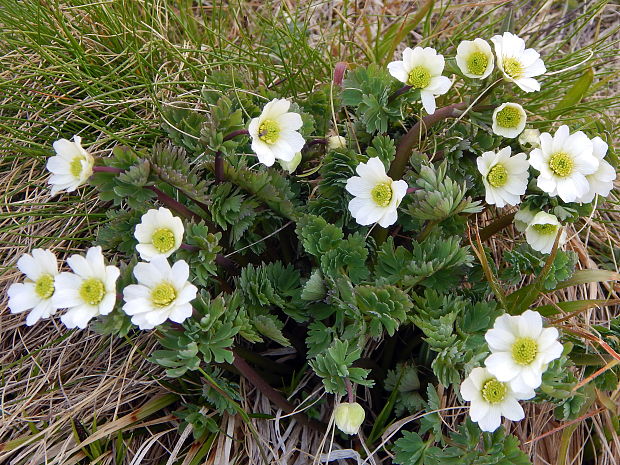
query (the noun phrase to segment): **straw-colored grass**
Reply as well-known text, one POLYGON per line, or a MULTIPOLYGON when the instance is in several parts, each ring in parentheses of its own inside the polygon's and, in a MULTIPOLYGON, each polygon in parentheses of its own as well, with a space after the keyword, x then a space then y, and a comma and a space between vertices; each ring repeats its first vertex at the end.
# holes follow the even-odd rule
MULTIPOLYGON (((158 344, 149 332, 128 340, 98 335, 88 331, 67 331, 54 319, 27 328, 21 315, 8 314, 4 290, 19 277, 14 265, 18 256, 36 246, 51 247, 63 257, 86 247, 104 216, 105 207, 88 188, 50 200, 43 166, 54 139, 80 132, 95 154, 104 154, 117 143, 148 147, 161 136, 159 109, 173 100, 193 101, 203 85, 210 86, 209 73, 216 69, 238 72, 245 82, 272 82, 285 77, 286 94, 304 93, 328 79, 335 61, 368 62, 376 31, 413 12, 424 2, 391 1, 247 2, 217 6, 188 0, 68 1, 0 1, 0 385, 0 463, 207 464, 250 463, 296 464, 315 463, 328 451, 352 446, 364 455, 363 442, 346 443, 285 418, 251 383, 241 380, 242 406, 247 412, 272 414, 276 420, 252 419, 257 436, 238 416, 223 415, 218 432, 192 445, 190 428, 180 434, 173 412, 183 404, 182 393, 172 392, 161 369, 145 360, 158 344), (308 27, 310 44, 287 43, 286 18, 295 18, 308 27), (263 45, 275 39, 284 49, 276 51, 263 45)), ((598 89, 577 111, 602 118, 605 130, 615 135, 620 120, 617 73, 619 7, 611 2, 546 1, 532 2, 473 0, 456 2, 436 1, 433 27, 408 34, 406 44, 441 42, 445 48, 463 38, 469 22, 483 34, 495 30, 510 10, 526 35, 544 43, 541 54, 567 53, 566 61, 554 56, 556 70, 573 63, 568 52, 590 46, 602 56, 595 56, 598 89), (519 9, 533 2, 542 6, 532 18, 522 18, 519 9), (601 7, 590 21, 582 18, 601 2, 601 7)), ((567 425, 554 421, 551 407, 541 404, 527 406, 527 420, 511 426, 535 464, 582 464, 588 438, 595 437, 599 447, 591 464, 603 465, 620 464, 620 438, 612 426, 612 413, 606 407, 586 420, 567 425)), ((567 248, 578 252, 580 268, 595 268, 605 262, 618 271, 616 260, 620 244, 618 192, 577 231, 571 231, 567 248)), ((613 285, 589 284, 566 289, 553 295, 555 301, 589 298, 619 298, 613 285)), ((565 322, 569 326, 592 332, 592 324, 604 324, 619 313, 617 306, 590 310, 565 322)), ((304 377, 295 387, 313 395, 323 419, 328 423, 331 403, 322 390, 314 391, 310 377, 304 377)), ((440 393, 447 427, 462 421, 463 411, 449 409, 458 404, 454 392, 447 390, 440 393)), ((487 244, 497 259, 516 237, 510 229, 487 244)), ((368 463, 391 463, 382 449, 368 458, 368 463)), ((562 97, 548 93, 539 97, 541 105, 562 97)), ((609 398, 620 407, 620 387, 609 398)), ((595 412, 603 405, 599 398, 585 413, 595 412)), ((480 217, 479 224, 483 226, 492 218, 480 217)), ((592 345, 593 353, 602 353, 601 346, 592 345)), ((563 79, 576 79, 577 72, 563 79)))

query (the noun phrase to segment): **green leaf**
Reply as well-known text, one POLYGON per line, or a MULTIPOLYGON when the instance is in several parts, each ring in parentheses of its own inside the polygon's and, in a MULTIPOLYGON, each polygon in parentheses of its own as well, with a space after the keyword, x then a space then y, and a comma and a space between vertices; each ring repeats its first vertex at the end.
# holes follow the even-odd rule
POLYGON ((423 441, 421 437, 417 433, 404 431, 403 433, 403 437, 396 441, 394 447, 394 463, 402 465, 424 465, 424 454, 429 445, 423 441))
POLYGON ((289 347, 291 345, 289 340, 282 334, 283 323, 274 315, 256 315, 253 320, 254 325, 260 334, 271 339, 285 347, 289 347))
POLYGON ((567 92, 559 103, 555 107, 554 109, 549 112, 549 119, 554 119, 566 110, 576 105, 581 101, 588 91, 593 81, 594 76, 594 72, 592 68, 588 68, 575 82, 567 92))
POLYGON ((365 379, 371 370, 353 367, 353 363, 360 357, 362 349, 355 347, 355 343, 345 340, 335 339, 329 348, 324 352, 316 356, 315 359, 310 361, 310 365, 318 376, 322 378, 326 391, 332 393, 342 395, 346 393, 344 378, 349 378, 351 383, 366 386, 373 386, 373 381, 365 379))

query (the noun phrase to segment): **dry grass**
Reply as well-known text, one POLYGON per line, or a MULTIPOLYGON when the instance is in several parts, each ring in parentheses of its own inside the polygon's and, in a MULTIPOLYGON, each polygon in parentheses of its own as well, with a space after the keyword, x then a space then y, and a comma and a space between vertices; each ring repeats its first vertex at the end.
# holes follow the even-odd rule
MULTIPOLYGON (((84 331, 68 332, 51 320, 29 328, 22 325, 23 316, 9 314, 2 299, 0 325, 0 372, 2 376, 0 396, 0 444, 27 438, 10 452, 0 450, 0 463, 23 464, 53 463, 57 464, 90 463, 84 451, 76 451, 77 442, 102 430, 107 434, 91 444, 105 451, 97 463, 180 463, 187 464, 202 453, 196 448, 187 451, 189 429, 181 436, 170 405, 156 403, 169 390, 159 367, 144 360, 157 344, 154 335, 144 334, 129 342, 84 331), (139 407, 154 405, 156 409, 149 417, 141 418, 139 407)), ((0 150, 0 183, 5 190, 0 210, 0 263, 7 269, 0 277, 0 296, 4 299, 6 287, 19 277, 12 267, 20 254, 37 246, 51 246, 65 255, 84 247, 84 238, 92 237, 101 206, 91 194, 49 202, 41 160, 47 148, 30 144, 32 157, 14 156, 15 148, 6 143, 0 150)), ((237 416, 224 416, 208 453, 199 463, 217 464, 240 463, 261 463, 265 457, 273 464, 311 464, 330 449, 347 449, 352 445, 302 426, 281 415, 268 400, 249 383, 241 381, 242 406, 249 412, 275 415, 277 420, 252 419, 258 439, 237 416)), ((164 85, 152 96, 140 90, 134 99, 115 101, 92 98, 66 104, 56 96, 59 88, 66 89, 66 82, 43 81, 27 76, 19 79, 19 84, 37 103, 35 113, 28 106, 7 110, 13 96, 5 95, 0 105, 0 118, 8 113, 25 139, 49 140, 49 125, 63 126, 66 120, 83 120, 89 111, 107 112, 111 121, 133 111, 145 124, 125 126, 123 134, 97 140, 92 148, 102 154, 116 143, 117 138, 139 142, 145 130, 156 128, 155 107, 173 96, 175 91, 164 85)), ((379 22, 387 23, 415 10, 417 2, 368 0, 346 8, 340 0, 321 2, 305 10, 306 4, 284 0, 277 8, 305 7, 302 16, 309 22, 313 40, 318 42, 333 34, 333 60, 361 58, 379 22)), ((605 431, 613 433, 611 413, 606 408, 592 419, 544 436, 562 425, 554 420, 551 408, 545 405, 529 405, 526 421, 512 425, 512 432, 520 438, 535 464, 583 464, 583 446, 590 437, 605 438, 605 431), (557 461, 563 434, 569 434, 567 461, 557 461)), ((615 201, 599 212, 566 245, 579 254, 579 268, 596 268, 601 256, 617 264, 608 251, 620 249, 617 205, 615 201)), ((618 297, 616 288, 591 283, 555 293, 554 301, 618 297)), ((33 68, 46 66, 39 54, 25 50, 5 53, 0 60, 0 80, 16 80, 13 70, 25 56, 33 68)), ((612 5, 574 40, 591 41, 617 25, 620 11, 612 5)), ((574 328, 590 329, 593 324, 605 324, 620 311, 615 307, 588 310, 565 323, 574 328)), ((435 29, 438 36, 448 34, 469 7, 504 3, 501 1, 460 1, 435 29)), ((620 440, 615 432, 601 442, 600 453, 591 463, 598 465, 620 464, 620 440)), ((443 416, 448 428, 461 421, 460 411, 448 410, 459 403, 450 390, 442 392, 443 416)), ((546 13, 533 18, 531 30, 539 30, 538 20, 553 24, 566 14, 561 2, 548 2, 546 13)), ((161 80, 191 80, 185 70, 168 61, 160 71, 161 80)), ((498 258, 516 237, 509 234, 488 244, 498 258)), ((383 451, 369 458, 367 463, 389 463, 383 451)), ((602 98, 616 92, 617 88, 600 88, 602 98)), ((620 407, 620 388, 610 396, 620 407)), ((330 410, 324 402, 320 408, 325 420, 330 410)), ((180 39, 171 35, 160 39, 173 43, 180 39)), ((597 400, 587 411, 595 411, 601 404, 597 400)), ((420 37, 414 32, 408 39, 414 43, 420 37)), ((234 40, 235 28, 229 29, 229 39, 234 40)), ((594 344, 591 351, 601 353, 601 347, 594 344)), ((618 123, 618 113, 607 115, 618 123)), ((362 444, 356 441, 352 446, 361 451, 362 444)), ((93 50, 101 51, 99 45, 93 42, 93 50)))

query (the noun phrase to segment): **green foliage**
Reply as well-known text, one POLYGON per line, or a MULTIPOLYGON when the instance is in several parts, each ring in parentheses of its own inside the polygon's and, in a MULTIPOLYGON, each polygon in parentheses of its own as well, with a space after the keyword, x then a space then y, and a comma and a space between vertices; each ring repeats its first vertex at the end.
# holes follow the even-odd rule
POLYGON ((400 103, 397 99, 391 102, 389 100, 390 95, 399 87, 398 82, 393 79, 385 68, 373 64, 365 68, 360 66, 347 74, 347 78, 343 81, 342 104, 354 107, 356 116, 368 133, 381 132, 387 132, 390 119, 399 119, 401 115, 400 108, 400 103))
POLYGON ((180 377, 188 371, 197 370, 202 364, 232 362, 233 356, 231 349, 235 335, 239 332, 240 325, 238 321, 247 318, 240 307, 241 301, 239 294, 235 294, 224 297, 220 296, 212 300, 204 291, 193 302, 194 309, 198 312, 199 318, 188 318, 182 325, 182 331, 176 328, 168 328, 162 331, 163 336, 159 343, 168 350, 155 350, 149 359, 154 362, 166 368, 166 374, 170 377, 180 377))
POLYGON ((542 382, 541 386, 537 391, 537 395, 534 401, 539 402, 549 402, 557 406, 554 411, 555 417, 559 420, 571 420, 576 418, 579 414, 581 408, 587 400, 582 389, 574 391, 577 381, 572 364, 567 356, 563 356, 551 362, 542 376, 542 382))
POLYGON ((217 269, 216 258, 222 248, 219 244, 221 237, 221 233, 212 234, 208 228, 202 220, 200 223, 189 223, 185 225, 184 243, 189 247, 179 249, 176 253, 176 258, 185 260, 189 264, 191 271, 196 283, 206 287, 209 283, 213 276, 217 275, 217 269))
POLYGON ((386 172, 394 159, 396 152, 396 148, 394 140, 388 136, 378 135, 372 139, 371 145, 366 151, 368 158, 378 157, 383 162, 386 167, 386 172))
POLYGON ((162 117, 163 121, 162 126, 169 138, 175 146, 182 147, 195 156, 199 155, 204 149, 200 141, 200 137, 202 126, 207 122, 207 117, 203 114, 190 107, 186 104, 179 104, 167 106, 163 112, 162 117))
POLYGON ((326 391, 332 393, 343 396, 346 392, 344 378, 348 378, 352 383, 367 386, 373 386, 373 381, 366 379, 370 370, 352 366, 353 364, 361 356, 361 349, 353 345, 356 343, 346 340, 335 339, 326 351, 318 355, 310 361, 310 365, 318 376, 322 378, 326 391))
POLYGON ((395 415, 399 417, 405 414, 410 414, 421 409, 425 403, 419 392, 420 386, 420 382, 417 369, 414 364, 402 363, 398 363, 395 369, 388 371, 384 384, 386 390, 391 392, 395 390, 398 392, 395 403, 394 411, 395 415))
POLYGON ((394 247, 394 241, 390 238, 381 246, 378 252, 375 272, 377 279, 407 287, 419 285, 441 290, 448 289, 458 284, 464 270, 471 264, 473 257, 468 253, 469 247, 461 247, 461 238, 455 236, 444 238, 433 235, 421 242, 411 241, 411 251, 402 246, 394 247))
POLYGON ((153 172, 159 179, 176 188, 191 199, 208 205, 210 201, 208 187, 211 181, 205 179, 199 169, 197 164, 193 164, 187 155, 184 149, 168 144, 156 144, 146 159, 150 160, 150 165, 153 172))
POLYGON ((209 111, 208 116, 205 122, 201 127, 200 136, 201 145, 213 154, 219 151, 223 153, 234 153, 234 149, 239 145, 239 138, 224 141, 225 136, 233 132, 244 128, 243 112, 241 108, 236 108, 230 97, 226 95, 220 97, 218 92, 213 92, 203 91, 203 98, 208 101, 215 100, 215 102, 209 104, 209 111), (216 101, 214 97, 219 97, 216 101))
POLYGON ((445 161, 437 167, 429 163, 423 164, 413 181, 412 187, 418 189, 412 194, 412 199, 406 211, 413 218, 421 220, 442 221, 462 213, 476 213, 482 211, 479 201, 474 201, 469 197, 465 197, 467 190, 465 184, 459 184, 451 179, 447 173, 448 165, 445 161))
POLYGON ((365 320, 368 330, 367 334, 371 337, 378 338, 382 335, 384 329, 391 337, 400 325, 407 321, 412 304, 408 296, 403 291, 393 286, 387 285, 382 287, 374 286, 359 286, 355 287, 355 296, 358 309, 365 320))
POLYGON ((181 431, 185 430, 185 428, 191 425, 192 429, 192 435, 197 442, 206 432, 214 433, 218 432, 219 426, 211 416, 207 416, 207 408, 192 404, 186 404, 186 408, 184 410, 176 411, 174 413, 176 417, 182 420, 180 427, 181 431))
MULTIPOLYGON (((535 276, 539 275, 544 267, 548 255, 537 252, 532 249, 526 244, 521 244, 514 249, 505 252, 503 258, 506 264, 506 268, 502 272, 500 278, 511 284, 517 284, 522 281, 523 277, 528 274, 535 276)), ((554 289, 558 283, 569 279, 572 275, 578 259, 577 254, 572 251, 568 251, 558 250, 554 261, 550 269, 543 282, 543 288, 549 290, 554 289)))
POLYGON ((494 433, 484 433, 468 418, 465 423, 461 424, 458 430, 450 433, 449 446, 444 448, 433 446, 431 441, 423 441, 419 434, 412 432, 403 432, 403 437, 396 441, 394 463, 402 465, 436 465, 449 464, 460 465, 464 464, 479 465, 532 465, 525 454, 518 447, 519 442, 515 436, 507 435, 503 428, 498 428, 494 433))
POLYGON ((210 195, 212 200, 209 208, 213 221, 219 226, 224 229, 230 228, 230 235, 229 239, 231 244, 236 244, 247 230, 253 225, 257 215, 256 209, 259 205, 257 201, 246 197, 239 188, 227 183, 217 185, 211 190, 210 195))
POLYGON ((135 226, 140 223, 142 212, 135 210, 126 210, 120 209, 116 211, 106 211, 107 222, 101 225, 98 229, 95 244, 102 246, 103 250, 117 251, 128 254, 134 253, 135 247, 138 243, 134 236, 135 226))
POLYGON ((308 212, 341 226, 347 223, 350 218, 350 213, 347 207, 351 196, 345 190, 346 183, 349 178, 355 175, 355 169, 359 163, 358 156, 353 150, 347 149, 338 149, 328 152, 323 158, 321 167, 319 171, 320 177, 315 197, 309 200, 308 205, 308 212))

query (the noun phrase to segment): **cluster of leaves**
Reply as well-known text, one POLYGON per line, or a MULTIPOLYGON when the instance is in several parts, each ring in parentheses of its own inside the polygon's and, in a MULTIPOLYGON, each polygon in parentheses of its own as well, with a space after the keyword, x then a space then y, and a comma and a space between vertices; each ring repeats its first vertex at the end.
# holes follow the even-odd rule
MULTIPOLYGON (((505 252, 503 256, 503 260, 506 266, 502 271, 500 276, 502 280, 514 285, 520 283, 524 277, 530 274, 536 276, 540 275, 546 263, 548 256, 534 250, 526 244, 521 244, 513 249, 505 252)), ((558 250, 555 259, 547 273, 542 284, 543 288, 549 290, 554 289, 558 283, 567 280, 573 274, 578 258, 576 253, 572 251, 568 251, 558 250)))

